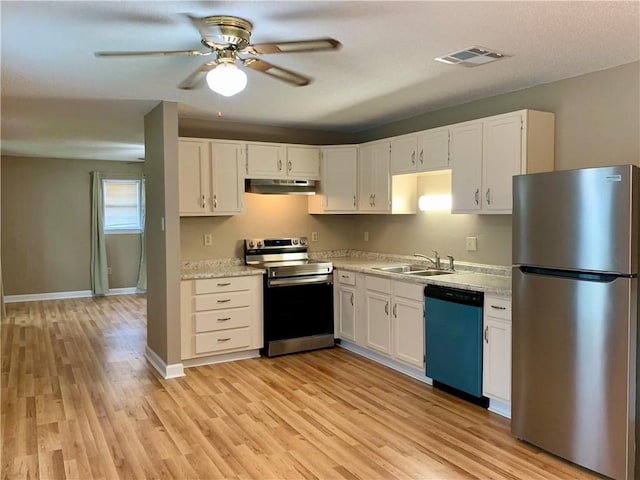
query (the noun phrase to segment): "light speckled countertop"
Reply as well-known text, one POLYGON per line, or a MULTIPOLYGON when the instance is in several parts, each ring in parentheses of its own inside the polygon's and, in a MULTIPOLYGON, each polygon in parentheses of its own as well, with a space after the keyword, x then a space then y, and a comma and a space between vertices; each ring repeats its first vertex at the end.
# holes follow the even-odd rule
MULTIPOLYGON (((332 261, 335 269, 341 269, 426 285, 432 284, 468 290, 480 291, 489 294, 511 296, 511 267, 475 264, 463 262, 455 262, 456 273, 428 277, 380 271, 374 268, 399 264, 421 264, 427 268, 431 267, 428 262, 410 255, 379 254, 375 253, 346 250, 309 252, 310 258, 332 261)), ((252 275, 261 275, 265 273, 264 269, 245 266, 242 259, 223 259, 219 260, 193 261, 181 262, 181 280, 187 280, 252 275)))
POLYGON ((484 265, 464 264, 456 265, 456 273, 427 277, 398 273, 394 273, 377 270, 374 268, 399 264, 422 264, 429 268, 425 262, 415 261, 413 257, 393 260, 387 259, 357 258, 351 257, 335 257, 331 259, 336 269, 342 269, 404 281, 426 285, 432 284, 468 290, 480 291, 487 294, 507 296, 511 296, 511 281, 510 270, 506 267, 497 267, 484 265))
POLYGON ((222 259, 220 260, 192 261, 186 262, 182 262, 181 267, 181 280, 202 279, 254 275, 261 275, 267 272, 263 269, 244 265, 242 259, 222 259))

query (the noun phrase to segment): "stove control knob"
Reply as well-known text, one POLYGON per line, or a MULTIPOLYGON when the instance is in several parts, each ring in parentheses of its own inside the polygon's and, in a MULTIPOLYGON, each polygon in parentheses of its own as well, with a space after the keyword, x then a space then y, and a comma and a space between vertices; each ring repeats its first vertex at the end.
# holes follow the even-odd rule
POLYGON ((258 241, 257 244, 257 248, 261 248, 263 247, 263 243, 262 241, 258 241))
POLYGON ((292 243, 293 245, 297 245, 298 244, 298 240, 299 239, 296 238, 292 239, 292 243))
POLYGON ((248 242, 248 245, 250 249, 253 249, 254 247, 254 243, 252 240, 248 242))
POLYGON ((300 238, 300 245, 304 245, 303 246, 307 244, 307 240, 304 236, 303 238, 300 238))

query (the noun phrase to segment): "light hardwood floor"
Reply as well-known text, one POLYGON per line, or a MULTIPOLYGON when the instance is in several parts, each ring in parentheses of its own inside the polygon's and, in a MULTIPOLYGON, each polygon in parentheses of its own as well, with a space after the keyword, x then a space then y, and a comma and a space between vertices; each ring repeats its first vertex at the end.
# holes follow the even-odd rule
POLYGON ((263 358, 189 369, 185 378, 164 381, 145 360, 145 298, 141 295, 11 304, 7 306, 9 318, 2 324, 2 479, 133 479, 156 478, 195 479, 233 478, 252 479, 379 479, 402 478, 433 479, 493 478, 498 479, 579 479, 596 478, 583 470, 511 438, 507 420, 339 348, 269 359, 263 358))

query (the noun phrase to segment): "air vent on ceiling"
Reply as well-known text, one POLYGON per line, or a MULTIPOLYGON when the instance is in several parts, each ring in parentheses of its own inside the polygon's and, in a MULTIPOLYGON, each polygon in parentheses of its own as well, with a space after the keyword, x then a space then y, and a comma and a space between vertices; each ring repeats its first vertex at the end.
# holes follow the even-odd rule
POLYGON ((468 67, 474 67, 502 59, 508 57, 507 55, 478 46, 474 46, 435 58, 435 60, 440 62, 468 67))

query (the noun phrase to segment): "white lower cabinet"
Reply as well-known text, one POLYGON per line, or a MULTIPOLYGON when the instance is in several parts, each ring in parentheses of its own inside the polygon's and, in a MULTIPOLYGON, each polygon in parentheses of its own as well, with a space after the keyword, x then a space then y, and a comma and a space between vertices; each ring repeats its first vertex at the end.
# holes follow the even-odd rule
MULTIPOLYGON (((483 361, 483 395, 504 404, 501 408, 508 410, 511 400, 511 298, 506 297, 486 295, 484 300, 483 361)), ((509 412, 498 412, 505 414, 509 412)))
POLYGON ((356 340, 356 273, 337 269, 334 273, 334 309, 335 331, 338 338, 354 341, 356 340))
POLYGON ((406 282, 392 281, 392 322, 393 354, 396 359, 415 367, 424 369, 425 340, 424 335, 424 285, 406 282))
POLYGON ((424 332, 423 289, 422 285, 409 282, 395 281, 371 275, 365 276, 364 310, 366 327, 363 346, 376 352, 380 353, 406 365, 420 369, 424 367, 424 332))
POLYGON ((181 343, 183 360, 199 357, 232 353, 259 349, 263 346, 262 321, 262 277, 258 275, 207 279, 185 280, 181 281, 181 343))

